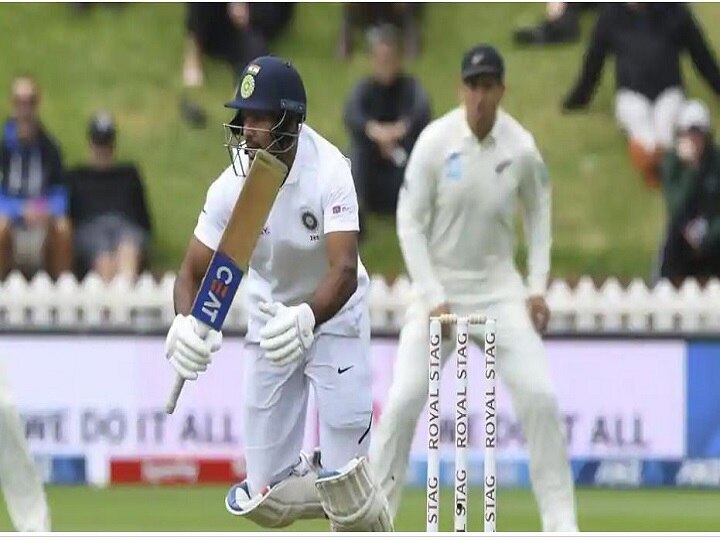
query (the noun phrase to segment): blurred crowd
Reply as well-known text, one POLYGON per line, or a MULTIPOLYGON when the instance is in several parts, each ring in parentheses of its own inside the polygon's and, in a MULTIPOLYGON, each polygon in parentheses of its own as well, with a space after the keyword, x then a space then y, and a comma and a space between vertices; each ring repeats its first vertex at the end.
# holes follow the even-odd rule
POLYGON ((136 166, 129 163, 118 163, 115 158, 116 127, 111 114, 101 111, 91 117, 87 127, 88 163, 72 168, 65 168, 60 145, 44 126, 40 117, 41 89, 32 77, 24 75, 13 79, 10 91, 11 113, 4 125, 0 145, 0 278, 16 267, 28 275, 43 268, 55 279, 65 272, 75 271, 79 276, 92 269, 108 282, 118 275, 131 281, 136 277, 146 258, 151 234, 151 225, 141 176, 136 166))
POLYGON ((701 28, 687 5, 671 3, 646 3, 584 4, 552 2, 547 4, 545 18, 537 26, 515 29, 514 40, 519 46, 545 46, 581 40, 579 20, 582 11, 596 11, 596 18, 584 55, 577 80, 562 102, 563 112, 586 110, 599 83, 606 59, 613 55, 615 62, 615 94, 614 115, 619 128, 626 138, 630 162, 648 189, 661 189, 666 204, 667 223, 653 278, 665 277, 678 284, 689 275, 702 279, 720 275, 720 172, 711 116, 705 103, 688 97, 682 75, 681 60, 686 53, 698 72, 716 96, 720 96, 720 72, 715 55, 709 46, 701 28))
MULTIPOLYGON (((708 105, 687 95, 680 62, 686 54, 717 97, 720 93, 720 68, 698 22, 687 5, 658 3, 582 4, 549 2, 539 24, 515 29, 512 37, 517 47, 554 47, 583 40, 580 18, 593 17, 593 25, 575 83, 559 104, 562 112, 577 114, 587 108, 600 81, 607 57, 615 57, 615 85, 614 118, 627 143, 629 160, 644 185, 664 195, 668 222, 653 275, 679 282, 687 276, 720 276, 720 157, 708 105)), ((87 120, 88 162, 72 168, 65 167, 60 144, 40 121, 41 89, 31 76, 19 75, 10 87, 10 114, 3 127, 0 148, 0 280, 15 268, 29 275, 42 268, 54 278, 69 270, 81 276, 92 269, 108 282, 118 276, 132 281, 151 259, 152 226, 139 165, 116 162, 118 128, 110 111, 99 111, 87 120)), ((371 71, 356 83, 345 101, 344 123, 350 138, 349 154, 361 208, 361 221, 369 213, 394 215, 408 157, 419 134, 432 118, 430 100, 420 81, 405 68, 405 60, 417 58, 422 52, 422 5, 402 3, 345 3, 335 51, 339 59, 349 59, 363 40, 371 71)), ((203 61, 207 56, 222 59, 237 73, 254 57, 271 52, 276 38, 291 26, 295 9, 292 3, 187 3, 182 80, 187 93, 205 83, 203 61)), ((181 113, 190 126, 203 127, 206 112, 188 97, 181 102, 181 113)))

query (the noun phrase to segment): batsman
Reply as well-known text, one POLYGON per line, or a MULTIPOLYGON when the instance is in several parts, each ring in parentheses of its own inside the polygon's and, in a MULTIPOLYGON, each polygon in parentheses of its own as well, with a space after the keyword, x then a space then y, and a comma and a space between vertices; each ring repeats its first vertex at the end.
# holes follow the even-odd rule
MULTIPOLYGON (((288 170, 256 240, 245 276, 249 316, 244 363, 244 385, 237 398, 242 409, 247 476, 244 482, 230 488, 224 504, 229 512, 270 528, 283 527, 298 519, 328 517, 334 531, 393 531, 385 497, 372 481, 367 460, 372 409, 369 351, 368 275, 358 255, 358 203, 348 161, 337 148, 306 124, 306 94, 301 76, 289 62, 274 56, 258 57, 244 68, 234 100, 225 105, 236 112, 226 129, 226 145, 231 163, 211 185, 176 280, 174 291, 176 317, 166 339, 166 355, 180 377, 191 381, 208 369, 213 353, 221 347, 222 332, 204 327, 194 298, 207 287, 206 272, 217 277, 209 287, 217 304, 221 304, 237 270, 221 254, 233 252, 233 243, 243 243, 241 222, 254 208, 238 213, 233 210, 246 182, 249 189, 256 162, 279 160, 288 170), (313 387, 319 412, 320 459, 311 459, 301 453, 309 391, 313 387)), ((228 309, 211 303, 203 305, 204 314, 228 309)))
MULTIPOLYGON (((397 360, 389 398, 371 442, 370 458, 378 480, 389 499, 393 516, 397 511, 412 441, 419 416, 427 399, 429 316, 451 312, 461 315, 480 313, 496 319, 496 351, 498 375, 508 388, 528 444, 531 480, 545 531, 577 531, 573 488, 561 421, 540 334, 545 328, 550 314, 544 298, 550 258, 550 212, 551 192, 547 171, 531 134, 499 106, 504 93, 504 62, 498 51, 490 45, 479 45, 466 52, 461 63, 461 96, 464 104, 428 125, 420 136, 409 159, 397 209, 397 233, 415 296, 400 336, 397 360), (528 278, 525 284, 514 264, 515 246, 514 219, 518 202, 522 206, 528 250, 528 278)), ((443 357, 447 359, 452 340, 445 339, 443 357)), ((474 333, 473 339, 482 345, 483 335, 474 333)))

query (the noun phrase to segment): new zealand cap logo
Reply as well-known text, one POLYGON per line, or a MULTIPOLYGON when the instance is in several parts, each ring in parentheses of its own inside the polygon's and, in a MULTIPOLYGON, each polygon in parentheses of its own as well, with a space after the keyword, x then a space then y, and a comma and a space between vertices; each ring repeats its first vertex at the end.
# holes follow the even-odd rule
POLYGON ((313 231, 317 230, 318 224, 318 220, 314 214, 308 210, 308 211, 303 212, 302 216, 302 220, 303 224, 308 230, 313 231))
POLYGON ((241 83, 240 92, 242 98, 245 99, 249 98, 253 94, 255 87, 255 80, 252 74, 246 74, 241 83))

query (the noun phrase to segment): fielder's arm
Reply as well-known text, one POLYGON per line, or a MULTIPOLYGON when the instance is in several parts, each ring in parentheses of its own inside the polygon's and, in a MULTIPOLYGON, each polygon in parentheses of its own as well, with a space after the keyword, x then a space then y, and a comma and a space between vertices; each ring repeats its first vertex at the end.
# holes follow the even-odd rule
POLYGON ((437 194, 438 167, 436 161, 437 148, 427 128, 420 136, 411 153, 405 172, 405 179, 399 193, 397 209, 397 233, 405 264, 414 286, 418 288, 431 309, 445 304, 447 300, 444 289, 432 265, 429 247, 430 228, 434 212, 434 204, 437 194))
POLYGON ((530 295, 545 295, 550 267, 550 251, 552 242, 551 223, 551 187, 547 169, 538 152, 534 151, 523 158, 522 164, 523 168, 519 189, 519 195, 522 203, 525 237, 528 248, 528 275, 527 282, 530 295))

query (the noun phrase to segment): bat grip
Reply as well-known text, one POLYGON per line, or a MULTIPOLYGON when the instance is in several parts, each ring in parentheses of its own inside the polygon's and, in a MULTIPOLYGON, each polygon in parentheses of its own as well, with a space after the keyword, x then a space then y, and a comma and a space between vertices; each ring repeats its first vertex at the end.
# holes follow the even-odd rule
MULTIPOLYGON (((181 393, 186 380, 179 375, 176 375, 175 381, 165 407, 166 414, 171 415, 175 411, 179 397, 181 393)), ((209 333, 210 327, 194 319, 195 325, 195 331, 200 338, 205 339, 209 333)))

